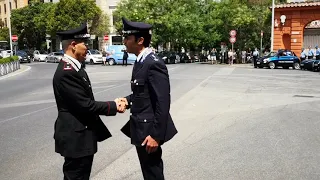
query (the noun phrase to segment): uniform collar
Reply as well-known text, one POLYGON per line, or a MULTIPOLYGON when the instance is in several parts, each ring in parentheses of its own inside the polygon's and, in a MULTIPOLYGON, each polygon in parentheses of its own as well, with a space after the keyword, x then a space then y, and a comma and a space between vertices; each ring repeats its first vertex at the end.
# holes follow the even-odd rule
POLYGON ((78 69, 81 69, 81 63, 79 61, 72 57, 66 54, 63 55, 70 60, 71 60, 72 63, 76 65, 78 69))
POLYGON ((152 51, 152 49, 150 48, 144 48, 140 53, 137 58, 137 62, 143 62, 146 56, 150 54, 152 51))

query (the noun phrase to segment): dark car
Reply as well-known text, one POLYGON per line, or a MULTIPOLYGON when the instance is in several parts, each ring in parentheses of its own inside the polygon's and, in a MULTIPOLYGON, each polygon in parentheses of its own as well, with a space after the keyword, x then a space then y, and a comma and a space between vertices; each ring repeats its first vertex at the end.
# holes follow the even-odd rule
POLYGON ((31 59, 29 55, 24 51, 20 50, 17 51, 13 54, 19 57, 19 61, 22 62, 26 62, 31 63, 31 59))
POLYGON ((156 55, 161 59, 167 64, 174 64, 178 62, 180 62, 180 57, 177 53, 168 51, 164 51, 160 52, 156 55))
POLYGON ((257 62, 257 67, 261 68, 266 67, 271 68, 269 69, 274 69, 280 66, 284 68, 285 69, 289 69, 289 67, 293 67, 295 69, 300 69, 300 61, 298 57, 293 52, 286 50, 288 51, 281 51, 281 50, 277 52, 272 52, 265 56, 258 59, 257 62))
POLYGON ((313 64, 313 69, 312 70, 316 72, 319 72, 320 70, 320 60, 315 60, 313 64))

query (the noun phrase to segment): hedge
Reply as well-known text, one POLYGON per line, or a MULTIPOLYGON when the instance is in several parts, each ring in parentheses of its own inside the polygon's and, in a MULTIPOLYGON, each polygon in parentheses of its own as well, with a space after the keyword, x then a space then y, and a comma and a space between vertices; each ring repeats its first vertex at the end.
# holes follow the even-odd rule
POLYGON ((9 57, 8 57, 0 59, 0 64, 8 63, 11 62, 19 60, 19 57, 17 56, 11 56, 9 57))

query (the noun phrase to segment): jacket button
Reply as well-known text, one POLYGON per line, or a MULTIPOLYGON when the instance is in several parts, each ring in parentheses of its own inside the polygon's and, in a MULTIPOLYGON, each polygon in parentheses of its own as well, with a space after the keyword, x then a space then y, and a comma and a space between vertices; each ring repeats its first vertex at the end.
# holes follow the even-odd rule
POLYGON ((87 129, 87 126, 84 127, 87 129))
POLYGON ((131 101, 130 103, 131 107, 133 103, 131 101))
POLYGON ((133 83, 136 83, 136 80, 134 80, 133 83))
POLYGON ((138 83, 135 84, 138 85, 138 83))
POLYGON ((144 121, 145 122, 147 122, 146 118, 144 121))

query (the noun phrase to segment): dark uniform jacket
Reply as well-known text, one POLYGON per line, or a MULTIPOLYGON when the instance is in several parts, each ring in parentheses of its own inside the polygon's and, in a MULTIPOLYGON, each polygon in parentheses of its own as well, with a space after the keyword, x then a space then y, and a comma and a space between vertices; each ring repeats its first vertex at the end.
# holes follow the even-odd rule
POLYGON ((100 118, 99 115, 104 115, 111 116, 117 113, 116 102, 103 102, 95 101, 94 98, 90 82, 86 72, 80 68, 69 57, 64 57, 59 64, 54 75, 53 82, 53 87, 58 111, 58 115, 54 127, 55 151, 65 157, 77 158, 92 155, 97 152, 97 142, 102 141, 112 136, 100 118))
POLYGON ((170 87, 168 71, 164 62, 156 57, 152 51, 151 53, 142 58, 142 62, 136 62, 133 69, 131 83, 132 94, 126 97, 129 104, 129 108, 131 108, 131 114, 130 119, 126 125, 121 129, 124 134, 131 138, 131 143, 140 147, 145 138, 149 135, 156 140, 160 141, 160 145, 171 139, 177 132, 169 112, 170 108, 170 87))

